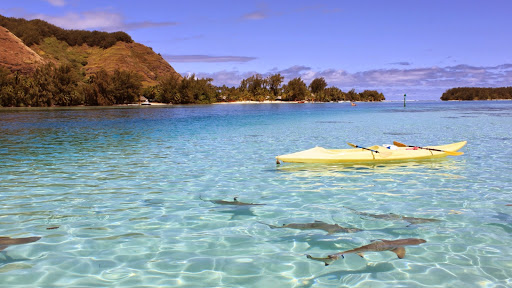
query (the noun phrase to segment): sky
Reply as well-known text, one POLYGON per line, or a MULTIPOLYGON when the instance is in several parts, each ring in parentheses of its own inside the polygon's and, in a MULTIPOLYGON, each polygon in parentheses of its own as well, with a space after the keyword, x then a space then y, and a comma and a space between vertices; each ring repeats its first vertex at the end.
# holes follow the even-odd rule
POLYGON ((41 19, 63 28, 108 31, 125 31, 135 41, 150 47, 165 58, 176 71, 185 76, 194 74, 198 77, 212 78, 215 85, 239 86, 241 80, 259 73, 264 77, 279 73, 285 77, 285 83, 298 76, 308 84, 315 78, 323 77, 329 86, 334 86, 346 91, 353 89, 359 92, 367 89, 382 92, 387 100, 401 100, 406 93, 408 100, 438 100, 447 89, 458 87, 497 87, 512 86, 512 0, 406 0, 402 1, 364 0, 274 0, 270 1, 236 0, 136 0, 23 0, 13 1, 1 0, 0 15, 29 19, 41 19))

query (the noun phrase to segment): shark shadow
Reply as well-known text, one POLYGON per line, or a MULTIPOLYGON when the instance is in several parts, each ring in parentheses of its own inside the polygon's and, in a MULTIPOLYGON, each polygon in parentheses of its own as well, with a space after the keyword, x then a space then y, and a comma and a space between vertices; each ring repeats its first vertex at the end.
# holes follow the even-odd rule
POLYGON ((494 226, 502 228, 504 231, 508 233, 512 233, 512 216, 508 214, 500 212, 497 212, 497 214, 491 217, 498 220, 502 223, 488 223, 484 225, 493 226, 494 226))
POLYGON ((302 285, 298 287, 312 287, 318 279, 327 277, 334 279, 340 279, 347 275, 368 274, 373 274, 385 272, 390 272, 396 268, 390 263, 378 263, 376 264, 370 264, 363 268, 358 270, 343 270, 335 271, 317 276, 305 279, 302 281, 302 285))
POLYGON ((244 216, 252 217, 256 217, 257 215, 254 214, 252 210, 252 207, 246 206, 243 206, 239 207, 234 207, 224 210, 222 210, 218 211, 218 212, 232 215, 230 219, 228 220, 235 220, 244 216))
POLYGON ((286 228, 302 230, 321 230, 325 231, 329 234, 340 233, 353 233, 358 232, 364 230, 357 228, 351 228, 343 227, 337 224, 331 224, 320 221, 315 221, 311 223, 294 223, 284 224, 281 226, 277 226, 261 222, 258 222, 268 226, 272 229, 277 229, 286 228))
POLYGON ((353 212, 358 215, 377 219, 393 221, 404 221, 409 223, 410 224, 419 224, 423 223, 440 222, 441 220, 430 218, 424 218, 412 217, 404 216, 392 213, 384 214, 374 214, 363 212, 361 212, 349 207, 343 206, 345 208, 352 211, 353 212))

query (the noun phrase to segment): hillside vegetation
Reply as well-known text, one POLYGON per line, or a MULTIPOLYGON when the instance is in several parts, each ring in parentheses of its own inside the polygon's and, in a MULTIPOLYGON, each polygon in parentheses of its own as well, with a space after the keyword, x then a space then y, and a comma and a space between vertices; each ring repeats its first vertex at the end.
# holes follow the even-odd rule
POLYGON ((25 45, 30 46, 36 44, 40 44, 46 37, 54 37, 59 40, 65 42, 71 46, 80 46, 84 44, 93 47, 108 48, 114 45, 119 41, 128 43, 132 43, 133 41, 129 35, 124 32, 118 32, 110 33, 98 31, 72 30, 66 30, 38 19, 31 20, 27 20, 20 18, 5 17, 0 14, 0 25, 6 28, 23 41, 25 45))

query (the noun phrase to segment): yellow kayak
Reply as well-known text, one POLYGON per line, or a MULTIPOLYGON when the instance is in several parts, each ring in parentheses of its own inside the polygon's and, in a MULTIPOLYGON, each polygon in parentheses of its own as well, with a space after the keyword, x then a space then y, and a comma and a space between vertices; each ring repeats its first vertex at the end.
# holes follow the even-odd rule
MULTIPOLYGON (((289 154, 277 156, 277 161, 297 163, 346 163, 369 162, 379 162, 428 159, 444 157, 448 155, 461 155, 464 153, 457 151, 466 145, 467 141, 463 141, 445 145, 417 147, 402 147, 392 146, 390 150, 386 147, 377 145, 365 148, 347 149, 327 149, 320 147, 316 147, 306 150, 289 154)), ((397 144, 406 145, 396 142, 394 143, 397 144)), ((356 146, 355 145, 348 143, 352 146, 356 146)))

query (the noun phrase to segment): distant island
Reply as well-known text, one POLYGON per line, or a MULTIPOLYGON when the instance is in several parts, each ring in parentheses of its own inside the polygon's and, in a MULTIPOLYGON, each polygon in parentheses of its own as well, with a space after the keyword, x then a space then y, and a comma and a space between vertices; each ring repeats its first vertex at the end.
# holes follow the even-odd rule
POLYGON ((489 88, 467 87, 459 87, 450 89, 443 93, 440 99, 444 101, 452 101, 485 100, 503 100, 512 99, 512 87, 489 88))
POLYGON ((194 75, 183 77, 159 54, 155 53, 150 47, 134 42, 130 36, 124 32, 106 32, 63 29, 38 19, 29 21, 24 19, 0 16, 0 107, 38 107, 83 105, 100 106, 138 103, 146 101, 174 104, 204 104, 220 102, 256 101, 304 101, 319 102, 342 101, 385 101, 384 95, 374 90, 368 90, 358 93, 353 89, 347 92, 335 87, 329 87, 324 78, 316 78, 308 85, 299 77, 283 83, 284 77, 278 73, 267 77, 257 74, 242 80, 238 87, 216 86, 212 84, 213 78, 198 78, 194 75))

